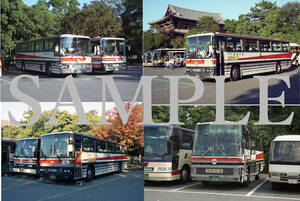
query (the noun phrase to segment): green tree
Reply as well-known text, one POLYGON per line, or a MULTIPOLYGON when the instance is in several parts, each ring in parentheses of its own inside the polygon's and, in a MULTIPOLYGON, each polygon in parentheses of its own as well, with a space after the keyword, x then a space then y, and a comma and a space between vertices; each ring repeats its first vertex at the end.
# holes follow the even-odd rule
POLYGON ((114 9, 108 5, 102 0, 100 1, 93 1, 89 4, 84 5, 81 11, 77 10, 77 12, 69 13, 63 17, 61 24, 61 33, 70 33, 75 34, 86 35, 92 37, 101 36, 103 37, 108 36, 117 37, 122 35, 122 31, 121 22, 120 18, 113 13, 114 9))
POLYGON ((49 7, 51 6, 53 8, 52 11, 55 15, 63 16, 64 15, 73 12, 78 8, 79 4, 80 3, 76 0, 50 0, 47 2, 47 6, 49 7))

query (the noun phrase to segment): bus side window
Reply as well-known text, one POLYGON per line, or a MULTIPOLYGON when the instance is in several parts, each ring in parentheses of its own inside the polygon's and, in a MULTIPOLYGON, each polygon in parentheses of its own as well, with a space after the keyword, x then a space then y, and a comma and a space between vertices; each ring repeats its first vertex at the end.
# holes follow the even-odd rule
POLYGON ((243 51, 243 42, 242 44, 243 40, 242 39, 236 38, 235 41, 235 49, 238 53, 239 52, 243 51))
POLYGON ((90 139, 91 144, 90 149, 91 152, 96 152, 96 140, 94 139, 90 139))
POLYGON ((75 151, 80 151, 81 147, 81 141, 80 140, 76 140, 75 138, 75 151))
POLYGON ((274 52, 281 52, 282 51, 281 46, 282 45, 278 42, 272 42, 272 47, 274 52))
POLYGON ((258 45, 257 41, 253 40, 246 40, 245 43, 245 50, 250 52, 254 52, 258 51, 258 45))
POLYGON ((226 51, 231 52, 235 52, 234 42, 233 38, 227 38, 226 43, 226 51))
POLYGON ((282 43, 282 51, 284 52, 288 52, 289 50, 289 44, 287 43, 282 43))
POLYGON ((85 137, 83 140, 83 151, 87 151, 87 152, 91 151, 91 140, 89 138, 85 137))
POLYGON ((192 145, 192 135, 187 131, 183 130, 182 133, 183 133, 182 136, 182 140, 181 147, 182 149, 186 149, 191 150, 192 148, 191 143, 192 145))
POLYGON ((107 150, 106 143, 102 141, 97 141, 97 152, 107 152, 107 150))

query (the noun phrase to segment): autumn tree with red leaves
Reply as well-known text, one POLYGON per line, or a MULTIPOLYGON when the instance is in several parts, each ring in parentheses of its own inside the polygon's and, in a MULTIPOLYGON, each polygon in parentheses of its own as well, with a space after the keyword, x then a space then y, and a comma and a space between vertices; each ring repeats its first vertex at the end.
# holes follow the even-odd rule
MULTIPOLYGON (((137 124, 143 121, 143 106, 140 104, 136 104, 133 108, 129 118, 126 124, 123 124, 119 113, 116 107, 111 110, 106 112, 107 121, 113 125, 108 125, 96 126, 92 128, 95 136, 99 138, 108 140, 110 141, 119 143, 123 145, 127 146, 129 153, 133 155, 137 155, 141 154, 141 151, 144 146, 144 126, 137 124)), ((125 107, 127 112, 128 112, 132 103, 125 103, 125 107)))

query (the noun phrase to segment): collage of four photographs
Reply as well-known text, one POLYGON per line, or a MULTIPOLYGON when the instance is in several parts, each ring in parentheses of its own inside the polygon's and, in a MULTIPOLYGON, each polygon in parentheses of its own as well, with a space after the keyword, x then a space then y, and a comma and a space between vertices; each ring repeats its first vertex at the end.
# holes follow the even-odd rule
POLYGON ((300 1, 282 0, 249 0, 241 2, 216 0, 209 2, 190 0, 151 0, 1 0, 1 201, 79 200, 96 201, 189 201, 206 199, 215 200, 300 200, 300 75, 299 71, 300 55, 300 1))

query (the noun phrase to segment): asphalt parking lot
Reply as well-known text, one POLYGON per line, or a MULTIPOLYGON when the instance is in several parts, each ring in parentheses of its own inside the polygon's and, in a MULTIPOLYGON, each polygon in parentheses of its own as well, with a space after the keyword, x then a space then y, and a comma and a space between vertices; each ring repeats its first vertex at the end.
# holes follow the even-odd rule
POLYGON ((247 201, 280 200, 292 200, 296 201, 300 200, 300 185, 284 185, 280 190, 276 191, 271 189, 271 184, 268 180, 266 175, 261 175, 260 180, 250 183, 247 187, 243 187, 238 184, 224 183, 220 184, 216 184, 202 185, 201 182, 192 182, 184 184, 180 184, 179 182, 153 182, 149 184, 145 185, 144 194, 144 201, 198 201, 203 200, 207 201, 211 200, 216 201, 225 201, 223 200, 238 201, 243 200, 247 201))
MULTIPOLYGON (((260 91, 259 84, 259 80, 250 76, 244 76, 241 80, 235 81, 231 81, 227 80, 225 83, 224 90, 225 97, 224 98, 226 104, 259 104, 259 95, 260 91)), ((268 93, 269 97, 279 97, 284 90, 285 96, 285 104, 300 104, 300 68, 292 67, 285 70, 281 74, 267 73, 258 75, 263 76, 288 76, 290 81, 290 89, 283 81, 276 79, 269 80, 269 84, 268 93)), ((162 77, 163 75, 170 76, 174 75, 181 76, 185 75, 185 68, 176 68, 173 70, 155 67, 144 67, 144 75, 152 76, 157 74, 158 78, 153 81, 152 86, 152 102, 155 104, 170 104, 170 84, 169 80, 162 77)), ((216 104, 216 84, 214 79, 206 79, 202 80, 204 85, 204 93, 201 98, 191 104, 216 104)), ((194 85, 189 79, 181 79, 179 82, 179 99, 187 99, 192 97, 195 90, 194 85)), ((279 102, 271 101, 269 102, 273 104, 279 104, 279 102)))
POLYGON ((46 183, 40 179, 32 176, 28 176, 18 175, 2 177, 2 201, 54 201, 143 201, 143 170, 135 170, 132 171, 99 176, 82 186, 79 185, 74 182, 56 182, 46 183))
MULTIPOLYGON (((143 69, 142 66, 128 66, 128 70, 122 70, 115 72, 111 74, 103 73, 83 74, 79 74, 74 78, 75 82, 81 101, 88 102, 102 102, 102 82, 101 77, 108 76, 112 76, 114 80, 116 86, 118 90, 123 101, 132 101, 134 96, 141 77, 143 73, 143 69)), ((9 86, 12 80, 15 76, 26 74, 26 75, 39 76, 39 88, 34 84, 32 80, 26 79, 21 80, 18 86, 20 90, 29 95, 40 102, 56 102, 58 98, 64 82, 66 75, 52 76, 50 77, 42 73, 35 72, 31 71, 7 70, 4 66, 1 79, 1 102, 12 102, 19 101, 10 93, 9 86)), ((71 101, 71 96, 70 98, 69 92, 64 92, 62 100, 63 102, 71 101)), ((110 92, 106 89, 106 101, 113 101, 110 92)), ((142 93, 140 93, 137 99, 138 101, 142 101, 142 93)))

